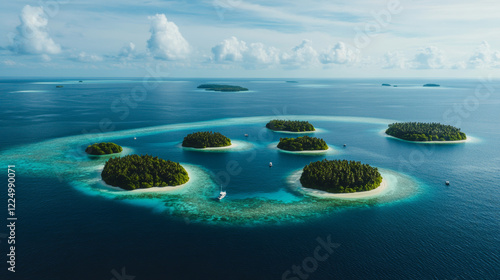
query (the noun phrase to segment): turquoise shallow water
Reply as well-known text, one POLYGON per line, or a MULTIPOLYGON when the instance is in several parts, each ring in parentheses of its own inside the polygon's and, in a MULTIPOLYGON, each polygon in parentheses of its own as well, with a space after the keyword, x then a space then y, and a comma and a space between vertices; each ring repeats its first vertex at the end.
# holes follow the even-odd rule
MULTIPOLYGON (((85 81, 57 79, 53 80, 1 80, 0 162, 3 166, 16 164, 19 225, 19 279, 112 279, 112 269, 124 268, 138 279, 281 279, 286 270, 310 256, 317 245, 317 238, 329 238, 340 246, 308 276, 313 279, 498 279, 500 226, 498 219, 500 152, 492 147, 498 146, 500 98, 495 90, 488 96, 474 94, 479 81, 443 80, 439 89, 417 87, 430 81, 398 80, 399 88, 382 88, 377 80, 299 80, 298 84, 275 80, 232 80, 228 82, 251 88, 252 92, 235 94, 206 92, 193 90, 198 84, 213 81, 203 80, 163 81, 137 101, 129 94, 142 82, 133 79, 85 81), (124 153, 151 154, 183 163, 191 174, 191 180, 182 190, 165 193, 126 193, 104 186, 98 177, 106 158, 90 158, 82 152, 87 145, 99 141, 112 141, 126 147, 124 153), (394 183, 389 191, 375 198, 348 200, 312 198, 299 192, 293 182, 293 173, 309 163, 323 158, 358 160, 380 168, 384 176, 394 183), (436 121, 459 125, 474 141, 451 145, 428 145, 409 143, 385 137, 381 132, 391 121, 436 121), (334 149, 326 154, 300 155, 281 152, 272 147, 279 139, 290 135, 268 131, 263 125, 272 118, 308 120, 320 129, 312 135, 323 138, 334 149), (220 131, 238 144, 234 149, 209 152, 188 150, 178 146, 185 135, 198 130, 220 131), (222 184, 229 195, 220 203, 213 200, 222 184), (451 180, 451 186, 444 186, 445 180, 451 180), (64 84, 64 88, 55 88, 55 84, 64 84)), ((490 88, 500 88, 500 84, 492 80, 490 88)))

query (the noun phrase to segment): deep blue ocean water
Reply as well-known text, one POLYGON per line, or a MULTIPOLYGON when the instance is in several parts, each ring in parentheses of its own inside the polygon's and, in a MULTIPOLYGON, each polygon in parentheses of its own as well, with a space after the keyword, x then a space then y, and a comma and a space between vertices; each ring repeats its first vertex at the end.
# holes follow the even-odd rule
POLYGON ((127 279, 124 274, 144 279, 500 279, 500 81, 479 79, 468 80, 424 79, 394 79, 300 80, 296 83, 286 83, 284 79, 175 79, 144 83, 142 79, 82 79, 46 79, 0 80, 0 160, 3 170, 0 197, 5 225, 7 216, 7 165, 16 165, 16 273, 7 272, 6 257, 7 252, 6 226, 0 228, 1 279, 127 279), (163 196, 132 196, 124 198, 104 191, 99 183, 99 167, 106 161, 90 159, 81 152, 86 145, 99 140, 112 141, 126 147, 130 153, 151 154, 185 164, 193 171, 192 181, 185 193, 163 196), (373 199, 334 202, 310 199, 294 191, 288 182, 291 174, 310 162, 324 158, 357 160, 380 168, 398 180, 390 194, 373 199), (271 147, 285 135, 268 131, 262 127, 272 118, 309 120, 320 130, 313 135, 323 138, 334 150, 326 155, 296 155, 279 152, 271 147), (409 143, 385 137, 382 131, 393 121, 439 122, 459 126, 470 138, 470 142, 450 145, 432 145, 409 143), (186 134, 201 130, 218 131, 239 143, 241 149, 222 152, 201 152, 185 150, 178 146, 186 134), (230 93, 206 92, 195 88, 205 82, 235 84, 250 88, 250 92, 230 93), (336 244, 322 261, 317 259, 318 239, 336 244), (219 184, 223 184, 229 195, 220 203, 214 202, 219 184), (440 83, 440 88, 423 88, 423 83, 440 83), (381 87, 386 81, 399 87, 381 87), (300 273, 294 272, 294 266, 300 266, 300 273))

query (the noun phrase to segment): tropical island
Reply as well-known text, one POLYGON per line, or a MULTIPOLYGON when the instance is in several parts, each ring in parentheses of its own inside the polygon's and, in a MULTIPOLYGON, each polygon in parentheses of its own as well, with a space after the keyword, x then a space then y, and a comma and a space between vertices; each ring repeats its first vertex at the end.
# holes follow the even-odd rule
POLYGON ((122 147, 114 143, 108 142, 103 142, 99 143, 96 143, 92 145, 87 146, 85 150, 86 153, 92 155, 106 155, 110 154, 119 153, 123 151, 122 147))
POLYGON ((410 141, 457 141, 466 140, 467 138, 465 133, 461 132, 459 128, 454 127, 450 125, 445 125, 438 123, 431 123, 409 122, 404 122, 402 123, 396 123, 390 124, 388 129, 384 132, 387 134, 394 137, 405 140, 410 141))
POLYGON ((389 86, 390 88, 391 84, 383 83, 382 86, 389 86))
POLYGON ((324 140, 320 138, 305 136, 294 138, 281 138, 277 146, 280 149, 290 151, 309 151, 324 150, 328 150, 328 146, 324 140))
POLYGON ((440 87, 440 85, 438 84, 428 83, 430 84, 424 84, 423 87, 440 87))
POLYGON ((300 182, 303 187, 313 189, 319 190, 330 193, 349 193, 369 191, 379 187, 382 182, 382 177, 377 168, 373 167, 369 165, 354 161, 340 160, 328 160, 324 159, 324 160, 311 163, 303 168, 302 174, 300 178, 300 182))
POLYGON ((182 143, 182 147, 201 148, 209 148, 224 147, 231 146, 231 140, 227 137, 217 132, 205 131, 207 132, 197 132, 189 134, 185 137, 182 143))
POLYGON ((301 121, 295 120, 297 121, 285 120, 271 120, 270 122, 266 124, 266 128, 276 131, 301 132, 304 132, 315 131, 315 129, 313 125, 306 121, 301 121))
POLYGON ((229 92, 248 91, 248 88, 246 88, 239 86, 230 85, 212 84, 204 84, 200 85, 196 88, 203 89, 204 89, 208 91, 212 91, 229 92))
POLYGON ((177 186, 186 183, 189 179, 187 171, 178 163, 162 159, 148 155, 129 155, 124 157, 112 158, 107 161, 101 174, 102 178, 106 184, 128 190, 156 187, 177 186))

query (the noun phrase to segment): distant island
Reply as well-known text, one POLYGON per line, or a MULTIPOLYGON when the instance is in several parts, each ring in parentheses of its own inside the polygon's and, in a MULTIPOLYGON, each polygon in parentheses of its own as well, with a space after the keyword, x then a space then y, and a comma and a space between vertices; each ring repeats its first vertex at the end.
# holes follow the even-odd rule
POLYGON ((99 143, 96 143, 92 145, 87 146, 85 150, 86 153, 92 155, 105 155, 110 154, 119 153, 123 151, 122 147, 114 143, 108 142, 103 142, 99 143))
POLYGON ((182 143, 182 147, 203 148, 226 147, 231 145, 231 140, 225 136, 220 133, 216 132, 199 132, 188 134, 184 139, 182 143))
POLYGON ((112 158, 107 161, 101 174, 102 178, 106 184, 128 190, 156 187, 177 186, 188 182, 189 178, 187 171, 178 163, 162 159, 148 155, 129 155, 124 157, 112 158))
POLYGON ((445 125, 438 123, 403 122, 405 123, 396 123, 390 124, 388 128, 385 133, 392 136, 405 140, 412 141, 458 141, 467 139, 466 134, 460 131, 460 129, 449 125, 445 125))
POLYGON ((331 193, 350 193, 368 191, 379 187, 382 182, 382 177, 377 168, 373 167, 369 165, 354 161, 340 160, 328 160, 324 159, 324 160, 311 163, 303 168, 302 174, 300 178, 300 183, 306 188, 315 189, 331 193))
POLYGON ((315 131, 315 129, 313 125, 306 121, 302 121, 278 120, 271 120, 270 122, 266 124, 266 128, 276 131, 302 132, 315 131))
POLYGON ((298 81, 294 81, 290 80, 292 81, 286 81, 286 83, 298 83, 298 81))
POLYGON ((328 146, 324 140, 319 138, 306 136, 294 138, 281 138, 277 146, 280 149, 290 151, 308 151, 323 150, 327 150, 328 146))
POLYGON ((392 84, 383 83, 382 86, 386 86, 390 87, 391 85, 392 84))
POLYGON ((229 92, 248 91, 248 88, 246 88, 239 86, 230 85, 212 84, 204 84, 200 85, 196 88, 203 89, 204 89, 208 91, 212 91, 229 92))
POLYGON ((440 85, 438 84, 428 83, 430 84, 424 84, 423 87, 440 87, 440 85))

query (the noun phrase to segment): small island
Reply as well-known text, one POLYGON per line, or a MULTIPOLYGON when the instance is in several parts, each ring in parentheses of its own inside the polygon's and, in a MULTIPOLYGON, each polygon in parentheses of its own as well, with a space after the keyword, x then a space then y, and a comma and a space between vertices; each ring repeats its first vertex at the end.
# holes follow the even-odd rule
POLYGON ((390 124, 388 129, 384 132, 387 134, 394 137, 405 140, 410 141, 457 141, 466 140, 467 138, 465 133, 461 132, 459 128, 454 127, 450 125, 445 125, 438 123, 403 122, 405 123, 396 123, 390 124))
POLYGON ((298 81, 290 80, 291 81, 286 81, 286 83, 298 83, 298 81))
POLYGON ((270 122, 266 124, 266 128, 276 131, 301 132, 304 132, 315 131, 315 129, 313 125, 306 121, 302 121, 278 120, 271 120, 270 122))
POLYGON ((230 85, 212 84, 201 84, 203 85, 199 85, 197 88, 201 89, 205 89, 207 91, 214 91, 227 92, 231 92, 248 91, 248 88, 246 88, 239 86, 230 85))
POLYGON ((324 140, 320 138, 305 136, 294 138, 281 138, 277 146, 280 149, 290 151, 311 151, 324 150, 328 150, 328 146, 324 140))
POLYGON ((225 136, 220 133, 216 132, 206 131, 208 132, 199 132, 188 134, 184 139, 182 143, 182 147, 201 148, 209 148, 224 147, 231 146, 231 140, 225 136))
POLYGON ((86 153, 92 155, 105 155, 119 153, 123 151, 122 147, 114 143, 108 142, 102 142, 100 143, 96 143, 92 145, 87 146, 85 150, 86 153))
POLYGON ((112 158, 107 161, 101 174, 102 178, 106 184, 128 190, 156 187, 177 186, 188 182, 189 178, 187 171, 178 163, 162 159, 148 155, 129 155, 124 157, 112 158))
POLYGON ((369 191, 378 188, 382 182, 382 177, 377 168, 373 167, 369 165, 354 161, 340 160, 328 160, 324 159, 324 160, 311 163, 303 168, 302 174, 300 178, 300 182, 303 187, 313 189, 319 190, 330 193, 349 193, 369 191))
POLYGON ((391 85, 392 84, 383 83, 382 86, 386 86, 390 87, 391 85))
POLYGON ((424 84, 423 87, 440 87, 440 85, 438 84, 428 83, 430 84, 424 84))

